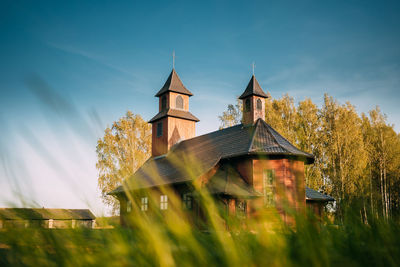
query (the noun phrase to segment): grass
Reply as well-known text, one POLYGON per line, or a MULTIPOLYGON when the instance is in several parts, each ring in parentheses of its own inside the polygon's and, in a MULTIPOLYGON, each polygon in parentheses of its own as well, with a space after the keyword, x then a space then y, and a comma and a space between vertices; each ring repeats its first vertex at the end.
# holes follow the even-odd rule
POLYGON ((219 231, 216 227, 212 227, 206 232, 182 226, 182 222, 170 225, 161 222, 149 221, 152 234, 141 228, 131 229, 117 227, 113 229, 75 229, 71 230, 43 229, 9 229, 0 231, 0 266, 342 266, 398 266, 400 262, 400 225, 396 222, 370 218, 368 225, 355 216, 349 216, 339 225, 333 225, 328 222, 321 222, 311 216, 307 217, 297 217, 295 227, 274 223, 273 230, 271 225, 258 222, 251 225, 252 231, 247 230, 219 231))

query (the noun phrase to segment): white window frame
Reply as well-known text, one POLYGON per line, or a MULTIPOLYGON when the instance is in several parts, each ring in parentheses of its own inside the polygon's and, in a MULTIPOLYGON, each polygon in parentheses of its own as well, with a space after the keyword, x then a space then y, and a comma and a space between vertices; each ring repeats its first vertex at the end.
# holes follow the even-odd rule
POLYGON ((242 199, 236 199, 235 207, 236 215, 243 218, 247 217, 247 201, 242 199), (240 204, 243 204, 242 209, 240 209, 240 204))
POLYGON ((148 209, 148 197, 142 197, 141 200, 141 211, 147 211, 148 209))
POLYGON ((168 196, 166 195, 161 195, 160 198, 160 209, 163 210, 167 210, 168 208, 168 196))
POLYGON ((265 206, 270 207, 276 206, 275 205, 275 182, 276 184, 275 170, 271 169, 267 169, 269 170, 264 170, 263 175, 263 188, 264 202, 265 206), (270 181, 268 180, 271 179, 270 181))

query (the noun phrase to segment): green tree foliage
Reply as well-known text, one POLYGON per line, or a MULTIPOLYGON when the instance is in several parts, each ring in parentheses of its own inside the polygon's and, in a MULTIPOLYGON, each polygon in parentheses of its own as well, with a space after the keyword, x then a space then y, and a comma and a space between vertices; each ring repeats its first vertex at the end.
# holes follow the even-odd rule
POLYGON ((109 205, 113 208, 113 212, 116 212, 119 203, 112 197, 106 194, 116 188, 123 180, 131 175, 149 158, 151 151, 151 127, 140 115, 136 115, 128 111, 125 116, 113 123, 111 127, 106 128, 103 138, 98 140, 96 150, 98 160, 95 167, 99 170, 98 185, 101 191, 103 200, 105 204, 109 205))
MULTIPOLYGON (((267 98, 266 103, 266 121, 292 143, 304 151, 315 154, 315 163, 306 167, 305 173, 307 186, 327 192, 337 199, 340 214, 340 204, 346 202, 355 202, 362 203, 361 214, 367 210, 372 210, 376 216, 381 215, 387 218, 400 212, 400 135, 395 132, 392 125, 388 125, 385 115, 377 108, 370 111, 368 115, 358 114, 355 107, 349 103, 341 104, 328 95, 324 95, 324 102, 320 108, 309 99, 300 102, 296 105, 292 97, 286 94, 279 99, 267 98)), ((220 118, 222 128, 234 125, 240 121, 242 114, 238 104, 234 112, 226 111, 220 118)))
POLYGON ((392 125, 388 125, 386 121, 386 116, 382 114, 379 108, 369 111, 369 118, 363 114, 363 122, 364 142, 366 146, 368 157, 367 171, 369 176, 369 191, 370 205, 376 213, 381 212, 386 218, 390 215, 392 210, 399 213, 400 163, 400 137, 394 130, 392 125))
POLYGON ((221 122, 221 124, 220 129, 225 128, 233 126, 240 123, 242 118, 242 101, 238 99, 236 104, 235 105, 231 104, 228 105, 227 109, 228 110, 223 112, 223 113, 219 118, 221 122))
POLYGON ((297 111, 296 107, 294 103, 294 99, 287 94, 280 99, 275 99, 267 98, 266 103, 266 107, 265 111, 266 115, 266 121, 292 143, 296 143, 296 138, 297 116, 297 111))

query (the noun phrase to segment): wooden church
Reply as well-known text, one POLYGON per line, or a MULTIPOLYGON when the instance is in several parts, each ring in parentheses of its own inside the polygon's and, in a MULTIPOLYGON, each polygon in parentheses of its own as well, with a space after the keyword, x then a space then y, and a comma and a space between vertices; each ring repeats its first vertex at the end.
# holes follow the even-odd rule
POLYGON ((155 96, 159 98, 159 112, 148 122, 152 124, 152 156, 130 177, 120 186, 110 193, 120 201, 121 224, 126 224, 126 219, 133 211, 131 201, 135 201, 141 212, 161 211, 166 212, 171 208, 170 197, 160 187, 169 187, 171 192, 182 199, 182 208, 191 211, 194 221, 201 220, 202 213, 196 199, 193 184, 209 192, 216 201, 223 206, 228 216, 254 217, 262 210, 273 208, 280 213, 284 221, 290 220, 284 211, 288 208, 295 210, 304 209, 308 204, 316 213, 321 214, 324 205, 334 198, 305 187, 304 165, 314 163, 314 156, 298 149, 265 122, 265 99, 269 97, 263 90, 253 74, 240 98, 243 102, 243 116, 241 124, 199 136, 195 134, 196 123, 200 120, 189 111, 189 98, 194 95, 184 86, 174 68, 164 85, 155 96), (149 191, 156 195, 150 202, 149 191))

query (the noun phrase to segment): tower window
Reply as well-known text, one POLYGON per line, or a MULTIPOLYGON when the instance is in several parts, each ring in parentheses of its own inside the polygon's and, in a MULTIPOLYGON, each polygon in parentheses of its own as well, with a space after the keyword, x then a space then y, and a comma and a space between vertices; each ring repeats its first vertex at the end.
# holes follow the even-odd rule
POLYGON ((157 137, 161 137, 163 133, 163 124, 164 123, 160 122, 158 123, 157 124, 157 137))
POLYGON ((261 99, 257 99, 257 110, 262 110, 262 103, 261 99))
POLYGON ((161 110, 165 110, 167 105, 167 100, 165 94, 163 97, 162 95, 161 102, 161 110))
POLYGON ((142 197, 141 200, 141 210, 143 211, 147 211, 148 209, 148 197, 142 197))
POLYGON ((245 101, 245 111, 248 112, 250 111, 251 105, 250 100, 248 97, 245 101))
POLYGON ((183 109, 183 99, 179 94, 176 98, 176 108, 181 109, 183 109))
POLYGON ((275 174, 274 170, 265 170, 263 176, 263 187, 264 203, 267 207, 271 207, 274 206, 275 202, 274 190, 275 180, 275 174))
POLYGON ((168 199, 167 195, 161 195, 160 200, 160 209, 163 210, 167 210, 168 208, 168 199))

